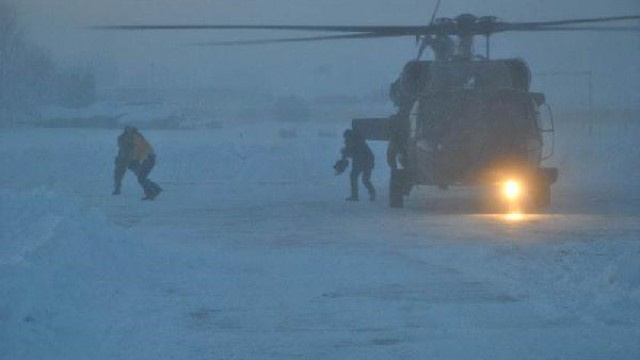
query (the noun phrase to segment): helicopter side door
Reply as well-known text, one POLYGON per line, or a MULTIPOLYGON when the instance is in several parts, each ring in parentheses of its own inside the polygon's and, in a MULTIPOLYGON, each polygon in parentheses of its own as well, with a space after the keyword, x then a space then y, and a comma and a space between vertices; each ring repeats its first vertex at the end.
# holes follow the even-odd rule
POLYGON ((437 145, 433 140, 429 138, 429 126, 425 123, 429 120, 426 117, 426 101, 419 99, 413 105, 409 117, 409 124, 410 128, 409 135, 409 153, 410 165, 414 178, 414 182, 417 184, 432 185, 436 184, 437 158, 437 145))

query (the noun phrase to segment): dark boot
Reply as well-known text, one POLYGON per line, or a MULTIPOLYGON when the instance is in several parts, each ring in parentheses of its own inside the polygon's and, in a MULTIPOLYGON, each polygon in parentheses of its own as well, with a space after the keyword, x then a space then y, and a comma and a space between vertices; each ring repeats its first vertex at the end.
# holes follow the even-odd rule
POLYGON ((154 183, 153 182, 152 194, 151 194, 153 199, 154 198, 158 196, 163 190, 161 187, 154 183))
POLYGON ((153 200, 164 190, 154 182, 149 181, 148 186, 147 185, 145 192, 145 196, 141 199, 144 200, 153 200))
POLYGON ((373 186, 370 190, 369 188, 369 197, 370 201, 375 201, 376 199, 376 193, 374 188, 373 190, 373 186))

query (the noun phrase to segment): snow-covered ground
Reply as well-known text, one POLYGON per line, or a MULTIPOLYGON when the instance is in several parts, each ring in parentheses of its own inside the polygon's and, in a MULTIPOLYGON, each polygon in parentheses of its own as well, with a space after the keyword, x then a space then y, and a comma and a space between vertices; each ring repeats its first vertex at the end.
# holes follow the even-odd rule
POLYGON ((595 127, 559 119, 555 165, 560 166, 561 180, 553 189, 554 203, 548 214, 525 215, 519 220, 485 212, 477 206, 478 193, 467 189, 414 191, 404 210, 388 209, 383 144, 372 144, 378 160, 373 179, 380 192, 379 202, 343 202, 348 191, 347 176, 334 177, 331 167, 338 155, 344 124, 226 123, 221 129, 144 132, 158 153, 158 164, 150 176, 166 190, 155 202, 140 202, 141 192, 132 174, 126 175, 122 196, 111 196, 116 130, 60 129, 13 129, 0 133, 0 359, 598 359, 640 359, 640 153, 640 125, 637 121, 597 122, 595 127))

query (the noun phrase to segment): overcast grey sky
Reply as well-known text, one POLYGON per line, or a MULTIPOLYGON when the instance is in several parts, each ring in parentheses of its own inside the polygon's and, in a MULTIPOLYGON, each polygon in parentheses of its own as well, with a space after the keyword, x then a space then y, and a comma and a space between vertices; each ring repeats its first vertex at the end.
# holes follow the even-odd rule
MULTIPOLYGON (((398 74, 405 62, 416 55, 413 38, 321 42, 310 44, 280 44, 267 46, 194 48, 182 45, 201 41, 303 35, 299 33, 229 32, 223 31, 145 32, 105 32, 83 30, 85 26, 113 24, 157 23, 164 24, 322 24, 337 25, 348 24, 419 25, 427 22, 436 1, 427 0, 18 0, 28 34, 53 52, 59 62, 72 65, 92 65, 108 77, 101 85, 111 87, 165 87, 250 86, 283 95, 298 94, 309 96, 328 93, 363 94, 386 87, 398 74)), ((596 105, 637 106, 640 99, 640 34, 570 33, 501 34, 493 37, 492 57, 523 57, 535 73, 578 71, 592 71, 596 105)), ((497 16, 506 21, 529 21, 640 14, 640 0, 442 0, 439 16, 453 17, 461 13, 497 16)), ((538 89, 552 95, 556 83, 571 83, 576 89, 571 102, 584 102, 586 98, 586 79, 568 77, 534 82, 548 88, 538 89)))

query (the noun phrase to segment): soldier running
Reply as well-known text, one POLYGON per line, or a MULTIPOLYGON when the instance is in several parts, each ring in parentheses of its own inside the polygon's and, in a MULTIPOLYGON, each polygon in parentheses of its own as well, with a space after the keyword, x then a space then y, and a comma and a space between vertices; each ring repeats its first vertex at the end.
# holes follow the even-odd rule
POLYGON ((368 190, 370 200, 374 201, 376 197, 375 189, 370 181, 371 174, 374 167, 374 156, 371 150, 362 137, 356 132, 350 129, 346 129, 343 134, 345 146, 341 151, 342 157, 334 167, 338 174, 343 172, 349 164, 347 158, 351 158, 352 162, 350 178, 351 192, 351 196, 345 199, 348 201, 359 201, 358 190, 358 178, 362 173, 362 182, 368 190))
POLYGON ((137 177, 139 183, 142 187, 144 191, 144 196, 141 200, 152 200, 162 192, 162 188, 147 177, 155 165, 156 157, 152 147, 135 127, 131 126, 126 126, 122 134, 118 136, 118 153, 115 159, 114 180, 114 188, 113 195, 119 195, 121 192, 121 183, 127 169, 131 170, 137 177))

